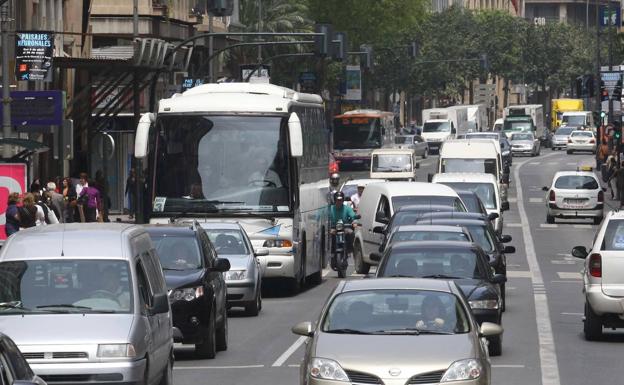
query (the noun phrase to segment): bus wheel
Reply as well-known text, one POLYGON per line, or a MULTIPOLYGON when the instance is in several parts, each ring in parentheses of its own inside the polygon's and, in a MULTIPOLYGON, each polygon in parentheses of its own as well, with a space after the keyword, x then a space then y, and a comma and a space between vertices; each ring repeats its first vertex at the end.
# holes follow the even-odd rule
POLYGON ((324 231, 321 237, 321 244, 320 242, 321 247, 318 260, 319 260, 318 266, 318 270, 309 277, 309 283, 313 285, 317 285, 321 283, 322 281, 322 273, 324 266, 325 239, 325 238, 324 231))

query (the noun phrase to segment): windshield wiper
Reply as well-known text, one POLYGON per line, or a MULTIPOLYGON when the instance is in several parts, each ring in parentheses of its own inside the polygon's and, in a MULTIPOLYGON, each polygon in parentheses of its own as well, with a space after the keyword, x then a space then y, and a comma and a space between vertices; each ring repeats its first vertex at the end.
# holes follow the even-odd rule
POLYGON ((180 268, 176 268, 166 267, 161 268, 165 271, 184 271, 188 269, 180 268))
POLYGON ((35 307, 38 309, 51 309, 47 311, 63 313, 67 313, 70 312, 66 310, 64 311, 60 309, 64 308, 83 310, 87 310, 92 312, 101 313, 115 313, 115 310, 101 309, 94 309, 90 307, 70 304, 53 304, 49 305, 40 305, 35 307))
POLYGON ((398 329, 380 330, 376 331, 376 333, 385 334, 390 334, 409 335, 417 335, 421 334, 422 331, 416 328, 396 328, 398 329))
POLYGON ((392 277, 409 278, 413 278, 416 276, 412 275, 395 274, 391 275, 385 277, 392 277))
POLYGON ((425 278, 444 279, 462 279, 462 277, 453 276, 442 274, 435 274, 431 275, 426 275, 421 277, 421 278, 425 278))
POLYGON ((335 329, 327 330, 326 333, 346 334, 355 334, 366 335, 371 334, 373 333, 363 331, 361 330, 345 328, 340 328, 342 329, 335 329))
POLYGON ((30 309, 23 307, 21 301, 12 301, 8 302, 4 302, 0 303, 0 308, 18 309, 23 310, 30 311, 30 309))
POLYGON ((444 335, 453 335, 456 333, 450 332, 441 331, 429 330, 419 330, 420 334, 425 334, 444 335))

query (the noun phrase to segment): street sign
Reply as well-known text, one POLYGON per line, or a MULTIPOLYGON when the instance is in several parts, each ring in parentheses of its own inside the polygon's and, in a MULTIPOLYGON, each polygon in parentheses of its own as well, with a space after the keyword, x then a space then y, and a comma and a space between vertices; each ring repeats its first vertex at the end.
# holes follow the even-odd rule
POLYGON ((490 105, 494 99, 496 95, 496 84, 479 84, 474 86, 473 91, 473 102, 476 104, 483 104, 490 105))
POLYGON ((15 47, 16 79, 19 81, 44 81, 48 82, 52 81, 52 62, 54 47, 54 32, 37 31, 27 32, 16 32, 15 47))
POLYGON ((317 76, 315 72, 301 72, 299 77, 299 81, 301 92, 308 93, 314 93, 317 87, 317 76))
POLYGON ((361 69, 359 65, 355 66, 351 65, 346 65, 346 81, 345 100, 358 101, 362 100, 361 77, 361 69))
POLYGON ((600 23, 601 27, 612 26, 617 26, 617 27, 621 26, 621 10, 618 2, 618 6, 609 7, 602 5, 600 8, 600 23))
POLYGON ((184 78, 181 84, 182 91, 185 91, 194 87, 205 84, 203 78, 191 78, 185 77, 187 78, 184 78))
MULTIPOLYGON (((12 91, 10 95, 12 99, 11 104, 11 124, 17 127, 18 132, 28 126, 39 126, 62 125, 63 121, 64 91, 52 90, 54 91, 12 91)), ((2 115, 2 106, 0 106, 0 118, 2 115)))
POLYGON ((239 65, 241 80, 246 83, 250 77, 259 77, 269 79, 270 75, 271 67, 268 65, 260 64, 262 65, 256 64, 249 64, 245 65, 239 65))

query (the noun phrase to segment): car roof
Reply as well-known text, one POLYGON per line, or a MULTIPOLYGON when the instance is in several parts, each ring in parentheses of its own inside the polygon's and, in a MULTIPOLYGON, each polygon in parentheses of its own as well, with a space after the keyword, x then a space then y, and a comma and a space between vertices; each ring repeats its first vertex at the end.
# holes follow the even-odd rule
POLYGON ((475 183, 486 182, 490 183, 497 184, 496 176, 488 173, 438 173, 433 176, 434 183, 452 182, 461 183, 475 183))
POLYGON ((423 290, 438 291, 450 293, 456 293, 452 288, 450 281, 437 279, 411 278, 377 278, 375 279, 349 280, 342 282, 344 282, 341 292, 347 292, 367 290, 401 289, 408 290, 423 290))
POLYGON ((364 178, 362 179, 353 179, 349 180, 344 183, 344 186, 351 186, 356 185, 360 183, 367 185, 367 184, 376 183, 381 183, 385 181, 384 179, 378 179, 364 178))
POLYGON ((207 222, 203 222, 199 223, 200 227, 201 227, 206 230, 212 230, 216 229, 223 230, 242 230, 240 223, 230 222, 208 221, 207 222))
POLYGON ((445 217, 433 218, 420 218, 414 223, 419 224, 430 224, 443 225, 466 226, 476 225, 479 226, 483 226, 487 225, 487 219, 477 219, 457 218, 445 217))
POLYGON ((577 133, 588 133, 592 134, 593 137, 593 132, 590 130, 581 130, 577 129, 573 131, 572 130, 571 135, 577 133))
POLYGON ((400 242, 394 243, 388 247, 388 249, 397 250, 421 248, 454 248, 473 249, 479 247, 475 243, 466 241, 402 241, 400 242))
POLYGON ((592 172, 588 171, 560 171, 556 172, 553 178, 553 180, 562 176, 588 176, 592 177, 597 180, 598 179, 596 175, 592 172))
POLYGON ((441 225, 437 225, 419 224, 417 225, 401 225, 396 227, 395 232, 406 232, 427 231, 448 232, 459 233, 463 233, 463 229, 459 226, 441 225))
POLYGON ((381 149, 376 149, 372 151, 372 155, 397 154, 412 154, 414 150, 410 149, 396 148, 379 148, 381 149))
POLYGON ((151 224, 149 225, 144 225, 147 232, 151 235, 166 235, 188 236, 192 236, 196 234, 196 232, 192 225, 172 224, 151 224))
POLYGON ((129 258, 123 247, 124 239, 129 239, 145 233, 144 227, 132 224, 104 223, 69 223, 38 226, 22 230, 14 234, 8 239, 0 252, 0 260, 4 261, 15 260, 61 258, 101 258, 123 260, 129 258))
POLYGON ((363 196, 372 195, 373 192, 383 193, 390 197, 399 196, 428 196, 432 195, 439 196, 446 196, 459 197, 452 188, 443 185, 423 182, 397 182, 391 182, 375 183, 367 186, 367 190, 363 196))
POLYGON ((410 211, 422 212, 423 209, 428 209, 435 210, 444 209, 444 211, 453 211, 455 208, 449 205, 433 204, 418 204, 414 205, 408 205, 400 207, 395 213, 412 212, 410 211))

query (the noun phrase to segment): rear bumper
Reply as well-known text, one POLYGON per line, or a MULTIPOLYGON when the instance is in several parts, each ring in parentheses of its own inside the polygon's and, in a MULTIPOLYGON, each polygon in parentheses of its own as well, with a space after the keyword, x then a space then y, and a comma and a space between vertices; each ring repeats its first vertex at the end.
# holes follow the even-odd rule
POLYGON ((602 291, 601 285, 586 285, 584 289, 587 301, 594 312, 598 315, 614 314, 624 321, 624 298, 620 297, 613 297, 605 295, 602 291))
POLYGON ((118 384, 131 385, 143 383, 146 370, 146 359, 126 362, 86 363, 53 363, 55 364, 34 363, 30 365, 34 372, 41 377, 49 384, 76 384, 80 383, 99 384, 118 384))
POLYGON ((439 150, 443 143, 442 141, 427 141, 427 144, 430 151, 432 150, 439 151, 439 150))
POLYGON ((590 218, 603 217, 603 206, 598 206, 597 208, 589 209, 566 209, 558 208, 552 204, 548 204, 548 215, 559 218, 590 218))
POLYGON ((516 149, 512 148, 511 151, 513 155, 526 155, 535 153, 533 148, 527 149, 521 148, 523 149, 516 149))
POLYGON ((370 170, 371 159, 369 155, 369 157, 345 157, 337 156, 336 160, 339 164, 340 171, 366 171, 370 170))
POLYGON ((590 151, 592 152, 596 150, 596 145, 594 144, 572 144, 568 143, 566 147, 567 151, 590 151))
POLYGON ((228 306, 243 306, 252 301, 256 300, 256 282, 251 280, 249 281, 244 281, 240 282, 232 281, 226 281, 227 289, 227 302, 228 306))

